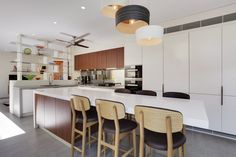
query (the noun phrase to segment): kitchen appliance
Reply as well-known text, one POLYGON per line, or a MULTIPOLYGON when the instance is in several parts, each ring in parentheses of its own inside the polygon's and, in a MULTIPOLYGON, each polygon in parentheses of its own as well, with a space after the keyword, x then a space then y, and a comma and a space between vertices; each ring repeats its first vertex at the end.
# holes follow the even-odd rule
POLYGON ((126 66, 125 69, 125 88, 130 90, 131 92, 131 93, 135 94, 136 92, 137 91, 142 90, 142 65, 136 65, 132 66, 126 66))

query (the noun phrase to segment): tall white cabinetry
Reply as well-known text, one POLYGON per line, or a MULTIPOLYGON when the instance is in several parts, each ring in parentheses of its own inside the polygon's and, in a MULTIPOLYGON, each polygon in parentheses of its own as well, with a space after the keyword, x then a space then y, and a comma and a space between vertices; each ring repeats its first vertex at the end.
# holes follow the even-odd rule
POLYGON ((180 32, 176 33, 168 34, 164 37, 163 45, 164 43, 164 91, 167 92, 182 92, 189 93, 189 49, 188 36, 188 32, 180 32))
POLYGON ((223 96, 222 115, 222 131, 228 133, 232 134, 236 134, 236 125, 235 121, 236 117, 236 44, 235 40, 236 34, 236 22, 234 21, 235 22, 225 23, 223 26, 223 78, 223 92, 224 98, 223 96))
POLYGON ((205 27, 198 29, 193 30, 189 32, 190 50, 190 91, 192 99, 196 99, 203 100, 205 103, 208 116, 210 124, 210 129, 218 131, 221 131, 221 50, 222 52, 221 45, 221 26, 213 26, 209 27, 205 27))
POLYGON ((163 45, 161 44, 157 46, 145 47, 143 47, 143 87, 144 90, 153 90, 159 93, 159 95, 162 91, 163 77, 163 45))
POLYGON ((124 53, 125 57, 125 64, 126 66, 131 65, 142 65, 142 47, 137 44, 134 36, 128 36, 126 37, 124 53))

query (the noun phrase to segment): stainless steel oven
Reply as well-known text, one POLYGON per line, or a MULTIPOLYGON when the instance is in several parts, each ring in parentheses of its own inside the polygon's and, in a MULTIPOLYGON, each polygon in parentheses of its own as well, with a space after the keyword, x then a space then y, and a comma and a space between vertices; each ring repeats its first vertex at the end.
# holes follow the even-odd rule
POLYGON ((126 66, 125 69, 125 78, 142 78, 142 65, 136 65, 132 66, 126 66))
POLYGON ((136 65, 132 66, 126 66, 125 69, 125 88, 131 90, 132 93, 136 93, 136 91, 142 90, 142 65, 136 65))

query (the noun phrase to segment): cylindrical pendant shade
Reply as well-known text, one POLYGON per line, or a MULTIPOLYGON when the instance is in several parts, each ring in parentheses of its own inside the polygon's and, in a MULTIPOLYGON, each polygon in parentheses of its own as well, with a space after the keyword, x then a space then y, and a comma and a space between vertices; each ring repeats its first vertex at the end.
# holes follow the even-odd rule
POLYGON ((138 29, 149 24, 150 14, 149 10, 143 6, 137 5, 128 5, 119 9, 116 13, 116 27, 120 32, 130 34, 134 34, 136 31, 138 29))
POLYGON ((164 28, 160 26, 154 25, 148 25, 150 26, 146 26, 139 28, 136 32, 136 40, 139 45, 146 46, 158 45, 159 44, 162 42, 162 38, 164 33, 164 28))
POLYGON ((108 17, 115 18, 116 13, 119 9, 128 4, 128 0, 102 0, 102 13, 103 15, 108 17))

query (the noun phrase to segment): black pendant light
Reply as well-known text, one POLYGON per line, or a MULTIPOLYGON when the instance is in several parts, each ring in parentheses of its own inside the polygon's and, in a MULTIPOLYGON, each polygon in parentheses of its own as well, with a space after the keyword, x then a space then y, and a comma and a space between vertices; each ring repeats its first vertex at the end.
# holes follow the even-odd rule
POLYGON ((128 5, 119 9, 116 13, 116 27, 120 32, 130 34, 134 34, 138 28, 148 25, 149 25, 150 16, 150 12, 149 11, 146 7, 138 5, 128 5))

